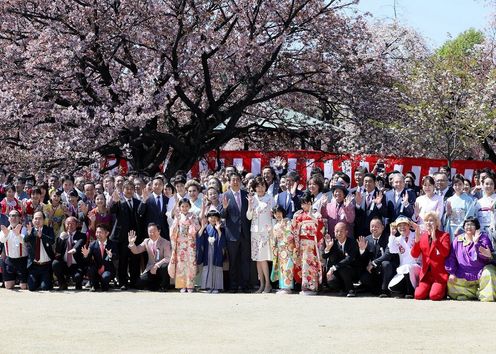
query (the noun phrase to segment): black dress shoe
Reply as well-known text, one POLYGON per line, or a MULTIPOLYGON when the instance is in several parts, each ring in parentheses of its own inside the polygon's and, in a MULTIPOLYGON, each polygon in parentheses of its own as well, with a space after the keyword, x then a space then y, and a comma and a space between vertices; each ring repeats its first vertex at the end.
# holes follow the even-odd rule
POLYGON ((125 291, 128 290, 128 287, 125 285, 121 286, 120 289, 121 291, 125 291))
POLYGON ((243 288, 243 293, 252 293, 252 290, 249 288, 243 288))
POLYGON ((232 293, 233 294, 238 292, 238 290, 236 289, 229 289, 229 293, 232 293))
POLYGON ((384 292, 380 294, 379 297, 380 298, 386 298, 390 296, 388 293, 384 292))
POLYGON ((90 292, 96 292, 96 288, 92 286, 90 289, 90 292))
POLYGON ((356 294, 354 290, 350 290, 347 294, 346 296, 349 297, 356 297, 356 294))
POLYGON ((67 284, 61 284, 58 288, 59 291, 63 291, 68 289, 68 288, 67 284))

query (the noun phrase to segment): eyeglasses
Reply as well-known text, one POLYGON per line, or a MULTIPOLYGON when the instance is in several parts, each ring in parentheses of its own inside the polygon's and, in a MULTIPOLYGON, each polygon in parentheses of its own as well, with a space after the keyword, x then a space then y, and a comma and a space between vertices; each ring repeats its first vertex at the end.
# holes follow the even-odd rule
POLYGON ((18 217, 21 215, 17 214, 9 214, 9 217, 18 217))

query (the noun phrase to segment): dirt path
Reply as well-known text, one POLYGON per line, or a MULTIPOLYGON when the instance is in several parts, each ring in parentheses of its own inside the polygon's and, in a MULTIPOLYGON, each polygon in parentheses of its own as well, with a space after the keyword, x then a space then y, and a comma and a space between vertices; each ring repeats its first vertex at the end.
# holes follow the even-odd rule
POLYGON ((495 351, 492 339, 496 305, 491 303, 443 301, 438 303, 407 300, 360 297, 351 299, 332 296, 303 297, 298 295, 283 296, 272 294, 192 294, 113 291, 109 293, 67 292, 34 293, 0 289, 1 316, 3 325, 0 334, 0 353, 24 352, 49 353, 69 352, 143 353, 238 352, 293 352, 318 353, 354 352, 381 353, 422 352, 429 353, 495 351))

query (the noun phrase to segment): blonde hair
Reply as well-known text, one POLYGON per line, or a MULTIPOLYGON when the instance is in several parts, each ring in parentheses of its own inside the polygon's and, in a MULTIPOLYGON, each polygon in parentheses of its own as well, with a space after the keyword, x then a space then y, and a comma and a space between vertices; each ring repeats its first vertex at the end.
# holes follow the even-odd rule
POLYGON ((426 222, 424 221, 431 217, 434 218, 436 225, 436 229, 440 229, 441 223, 438 212, 433 211, 428 211, 423 217, 424 223, 426 222))

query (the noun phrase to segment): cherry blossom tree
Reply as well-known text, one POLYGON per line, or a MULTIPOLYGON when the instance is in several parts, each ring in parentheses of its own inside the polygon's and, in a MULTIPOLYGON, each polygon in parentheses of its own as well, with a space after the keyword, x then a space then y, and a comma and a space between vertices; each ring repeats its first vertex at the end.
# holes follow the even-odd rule
POLYGON ((3 124, 1 162, 14 168, 75 170, 109 155, 128 160, 137 171, 152 173, 167 159, 167 176, 179 169, 188 170, 199 157, 220 147, 234 137, 258 134, 262 131, 276 132, 282 127, 295 127, 294 131, 310 130, 323 134, 334 125, 329 112, 345 112, 357 122, 373 113, 376 118, 381 115, 381 107, 390 107, 386 100, 394 85, 383 48, 377 46, 365 20, 351 10, 356 1, 325 0, 52 0, 3 0, 0 4, 0 114, 3 124), (328 112, 321 124, 302 129, 305 123, 288 120, 285 110, 328 112))

